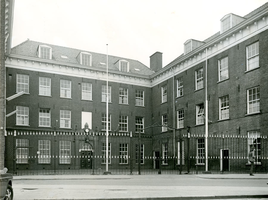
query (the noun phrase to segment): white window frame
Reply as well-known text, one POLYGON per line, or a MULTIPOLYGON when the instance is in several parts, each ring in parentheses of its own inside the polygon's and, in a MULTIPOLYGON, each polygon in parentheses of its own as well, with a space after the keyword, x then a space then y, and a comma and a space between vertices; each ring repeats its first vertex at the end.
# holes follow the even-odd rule
POLYGON ((168 115, 167 114, 163 114, 162 117, 162 132, 164 132, 168 131, 168 126, 167 128, 168 124, 168 115))
POLYGON ((181 77, 177 79, 177 97, 182 97, 183 95, 183 78, 181 77))
POLYGON ((227 80, 229 77, 228 61, 228 60, 228 56, 223 58, 219 60, 218 61, 218 80, 220 81, 227 80))
POLYGON ((47 108, 39 108, 39 127, 51 127, 51 109, 47 108))
POLYGON ((255 162, 253 163, 260 165, 261 163, 261 151, 262 153, 261 144, 261 135, 259 131, 257 130, 253 130, 255 131, 248 131, 248 148, 247 150, 248 154, 250 150, 250 146, 254 144, 255 152, 255 162))
POLYGON ((71 164, 71 141, 59 141, 59 164, 71 164))
MULTIPOLYGON (((102 164, 106 164, 106 142, 105 142, 103 143, 102 144, 102 164)), ((111 164, 111 143, 108 143, 108 164, 111 164)))
POLYGON ((51 162, 51 141, 49 140, 38 140, 38 164, 50 164, 51 162))
POLYGON ((29 75, 21 74, 17 74, 16 79, 17 79, 16 82, 16 92, 18 93, 24 91, 22 92, 29 93, 29 75))
POLYGON ((119 104, 128 104, 128 89, 126 88, 120 87, 119 90, 119 104))
POLYGON ((39 95, 42 96, 51 96, 51 78, 45 77, 39 77, 39 95))
POLYGON ((259 41, 256 42, 252 44, 247 46, 246 49, 247 68, 246 70, 249 71, 254 69, 259 68, 259 41))
POLYGON ((120 143, 119 146, 119 164, 128 164, 128 144, 126 143, 120 143))
POLYGON ((52 48, 50 46, 44 45, 39 45, 38 52, 38 57, 44 59, 52 59, 52 48))
POLYGON ((180 109, 178 110, 177 111, 177 129, 184 128, 184 109, 180 109))
POLYGON ((202 104, 196 105, 196 125, 200 125, 204 124, 205 120, 205 112, 204 112, 205 110, 203 102, 202 104))
POLYGON ((120 115, 119 118, 119 132, 128 132, 128 116, 122 115, 120 115))
POLYGON ((196 154, 197 152, 196 163, 198 165, 204 165, 205 163, 205 139, 203 138, 198 138, 197 141, 197 150, 196 154))
POLYGON ((168 165, 168 143, 162 143, 162 165, 168 165))
POLYGON ((119 71, 125 72, 129 72, 129 62, 125 60, 120 60, 119 63, 119 71), (126 66, 123 65, 126 64, 126 66))
MULTIPOLYGON (((107 91, 106 87, 107 89, 106 85, 102 85, 102 97, 101 101, 104 102, 106 102, 107 100, 107 91)), ((111 86, 108 86, 108 98, 108 102, 111 103, 111 86)))
POLYGON ((254 87, 247 90, 247 114, 261 113, 260 112, 260 87, 258 86, 256 87, 254 87))
POLYGON ((182 147, 182 159, 180 157, 180 142, 176 143, 178 144, 178 149, 177 153, 178 151, 178 155, 177 164, 180 165, 181 164, 180 161, 182 160, 182 165, 185 165, 185 152, 184 145, 184 141, 181 141, 182 147))
POLYGON ((167 102, 167 85, 165 85, 161 87, 161 102, 163 103, 167 102))
POLYGON ((230 113, 229 108, 230 108, 229 103, 229 95, 225 95, 227 96, 220 97, 219 100, 219 120, 222 120, 229 119, 229 113, 230 115, 229 111, 230 113))
POLYGON ((16 125, 19 126, 17 125, 22 126, 29 126, 29 107, 20 106, 16 106, 16 125))
POLYGON ((28 164, 29 152, 29 140, 27 139, 16 139, 16 164, 28 164))
POLYGON ((71 98, 71 93, 72 93, 71 89, 72 85, 70 80, 61 79, 60 82, 60 97, 63 98, 71 98))
MULTIPOLYGON (((102 131, 106 131, 106 119, 107 121, 106 113, 102 113, 102 131)), ((108 131, 111 131, 111 114, 108 114, 109 118, 108 116, 108 131)))
POLYGON ((142 90, 136 90, 135 102, 135 106, 144 106, 144 91, 142 90))
POLYGON ((69 128, 67 129, 71 128, 71 111, 69 110, 60 110, 60 128, 69 128))
POLYGON ((80 55, 80 64, 83 65, 88 66, 92 66, 92 54, 91 54, 87 52, 81 52, 80 55))
POLYGON ((141 132, 139 133, 144 133, 144 117, 138 116, 136 116, 135 119, 135 131, 136 133, 141 132))
POLYGON ((198 90, 203 89, 204 87, 204 77, 203 68, 201 68, 195 71, 195 89, 198 90))
POLYGON ((81 96, 82 100, 85 100, 92 101, 92 84, 90 83, 82 82, 81 87, 81 94, 82 92, 81 96))

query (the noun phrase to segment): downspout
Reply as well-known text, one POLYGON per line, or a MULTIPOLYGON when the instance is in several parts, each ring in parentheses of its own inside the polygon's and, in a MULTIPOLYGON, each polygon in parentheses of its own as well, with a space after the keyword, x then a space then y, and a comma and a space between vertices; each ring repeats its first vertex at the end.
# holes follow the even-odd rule
POLYGON ((175 86, 174 87, 175 82, 174 79, 175 73, 175 69, 174 67, 173 82, 173 89, 172 87, 173 91, 172 93, 173 97, 172 95, 173 102, 172 100, 173 105, 172 103, 173 109, 173 155, 174 167, 175 170, 176 166, 176 146, 175 148, 176 140, 175 142, 176 136, 176 128, 175 130, 176 122, 175 124, 176 118, 176 113, 175 100, 175 96, 174 92, 175 86))
POLYGON ((207 52, 207 47, 206 49, 206 56, 205 73, 205 170, 207 173, 208 169, 208 84, 207 86, 208 80, 208 74, 207 69, 208 65, 207 52))

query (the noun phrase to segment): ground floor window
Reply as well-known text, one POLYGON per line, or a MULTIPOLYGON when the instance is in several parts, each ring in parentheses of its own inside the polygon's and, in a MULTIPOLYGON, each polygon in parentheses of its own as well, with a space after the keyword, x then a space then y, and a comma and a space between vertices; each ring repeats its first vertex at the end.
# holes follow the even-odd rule
POLYGON ((51 141, 49 140, 38 140, 38 163, 41 164, 50 164, 51 162, 51 141))
POLYGON ((69 141, 60 141, 59 144, 59 163, 62 164, 70 164, 71 162, 71 142, 69 141))
MULTIPOLYGON (((102 164, 106 164, 106 142, 104 143, 102 143, 102 164)), ((111 143, 109 143, 108 146, 108 164, 111 164, 111 143)))
POLYGON ((197 155, 196 164, 205 164, 205 140, 204 138, 200 138, 198 139, 197 140, 197 155))
MULTIPOLYGON (((140 163, 142 164, 144 164, 144 144, 140 144, 140 163)), ((139 144, 136 144, 136 164, 138 164, 139 162, 139 144)))
POLYGON ((180 165, 180 164, 184 165, 185 163, 185 156, 184 145, 184 141, 180 142, 182 143, 178 142, 178 152, 177 150, 178 154, 178 160, 177 164, 180 165), (181 145, 181 149, 180 147, 181 145))
POLYGON ((167 165, 168 163, 168 157, 167 159, 168 155, 168 143, 164 143, 163 145, 162 143, 162 163, 163 165, 167 165))
POLYGON ((260 157, 261 159, 261 141, 260 132, 258 131, 249 131, 248 134, 248 154, 250 150, 250 146, 253 145, 255 150, 255 162, 260 164, 261 162, 260 157))
POLYGON ((29 140, 27 139, 16 139, 16 164, 28 164, 29 150, 29 140))
POLYGON ((128 164, 128 144, 126 143, 122 143, 120 144, 119 153, 119 164, 128 164))

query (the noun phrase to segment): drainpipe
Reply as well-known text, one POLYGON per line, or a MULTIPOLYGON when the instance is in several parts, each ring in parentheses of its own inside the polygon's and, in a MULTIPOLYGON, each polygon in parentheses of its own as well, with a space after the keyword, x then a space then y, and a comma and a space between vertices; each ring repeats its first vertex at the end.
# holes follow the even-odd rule
POLYGON ((205 170, 207 173, 208 169, 208 90, 207 92, 208 88, 208 84, 207 86, 208 80, 208 76, 207 67, 208 63, 207 54, 207 47, 206 50, 206 56, 205 73, 205 170))

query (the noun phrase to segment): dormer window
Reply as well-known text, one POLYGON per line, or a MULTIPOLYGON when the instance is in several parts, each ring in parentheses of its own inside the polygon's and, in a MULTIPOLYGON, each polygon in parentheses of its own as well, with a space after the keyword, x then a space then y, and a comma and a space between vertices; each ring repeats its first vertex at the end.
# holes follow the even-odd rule
POLYGON ((119 65, 119 71, 125 72, 129 72, 129 62, 124 60, 120 60, 119 65))
POLYGON ((244 20, 244 18, 237 15, 235 15, 231 13, 226 15, 221 19, 221 33, 225 33, 224 32, 230 29, 239 23, 244 20))
POLYGON ((184 54, 186 54, 192 51, 200 46, 204 44, 205 43, 197 40, 191 39, 187 40, 184 44, 184 54))
POLYGON ((90 66, 92 65, 92 55, 89 53, 85 52, 81 52, 79 56, 79 60, 81 65, 90 66))
POLYGON ((52 59, 52 48, 46 45, 40 45, 38 49, 38 57, 44 59, 52 59))

